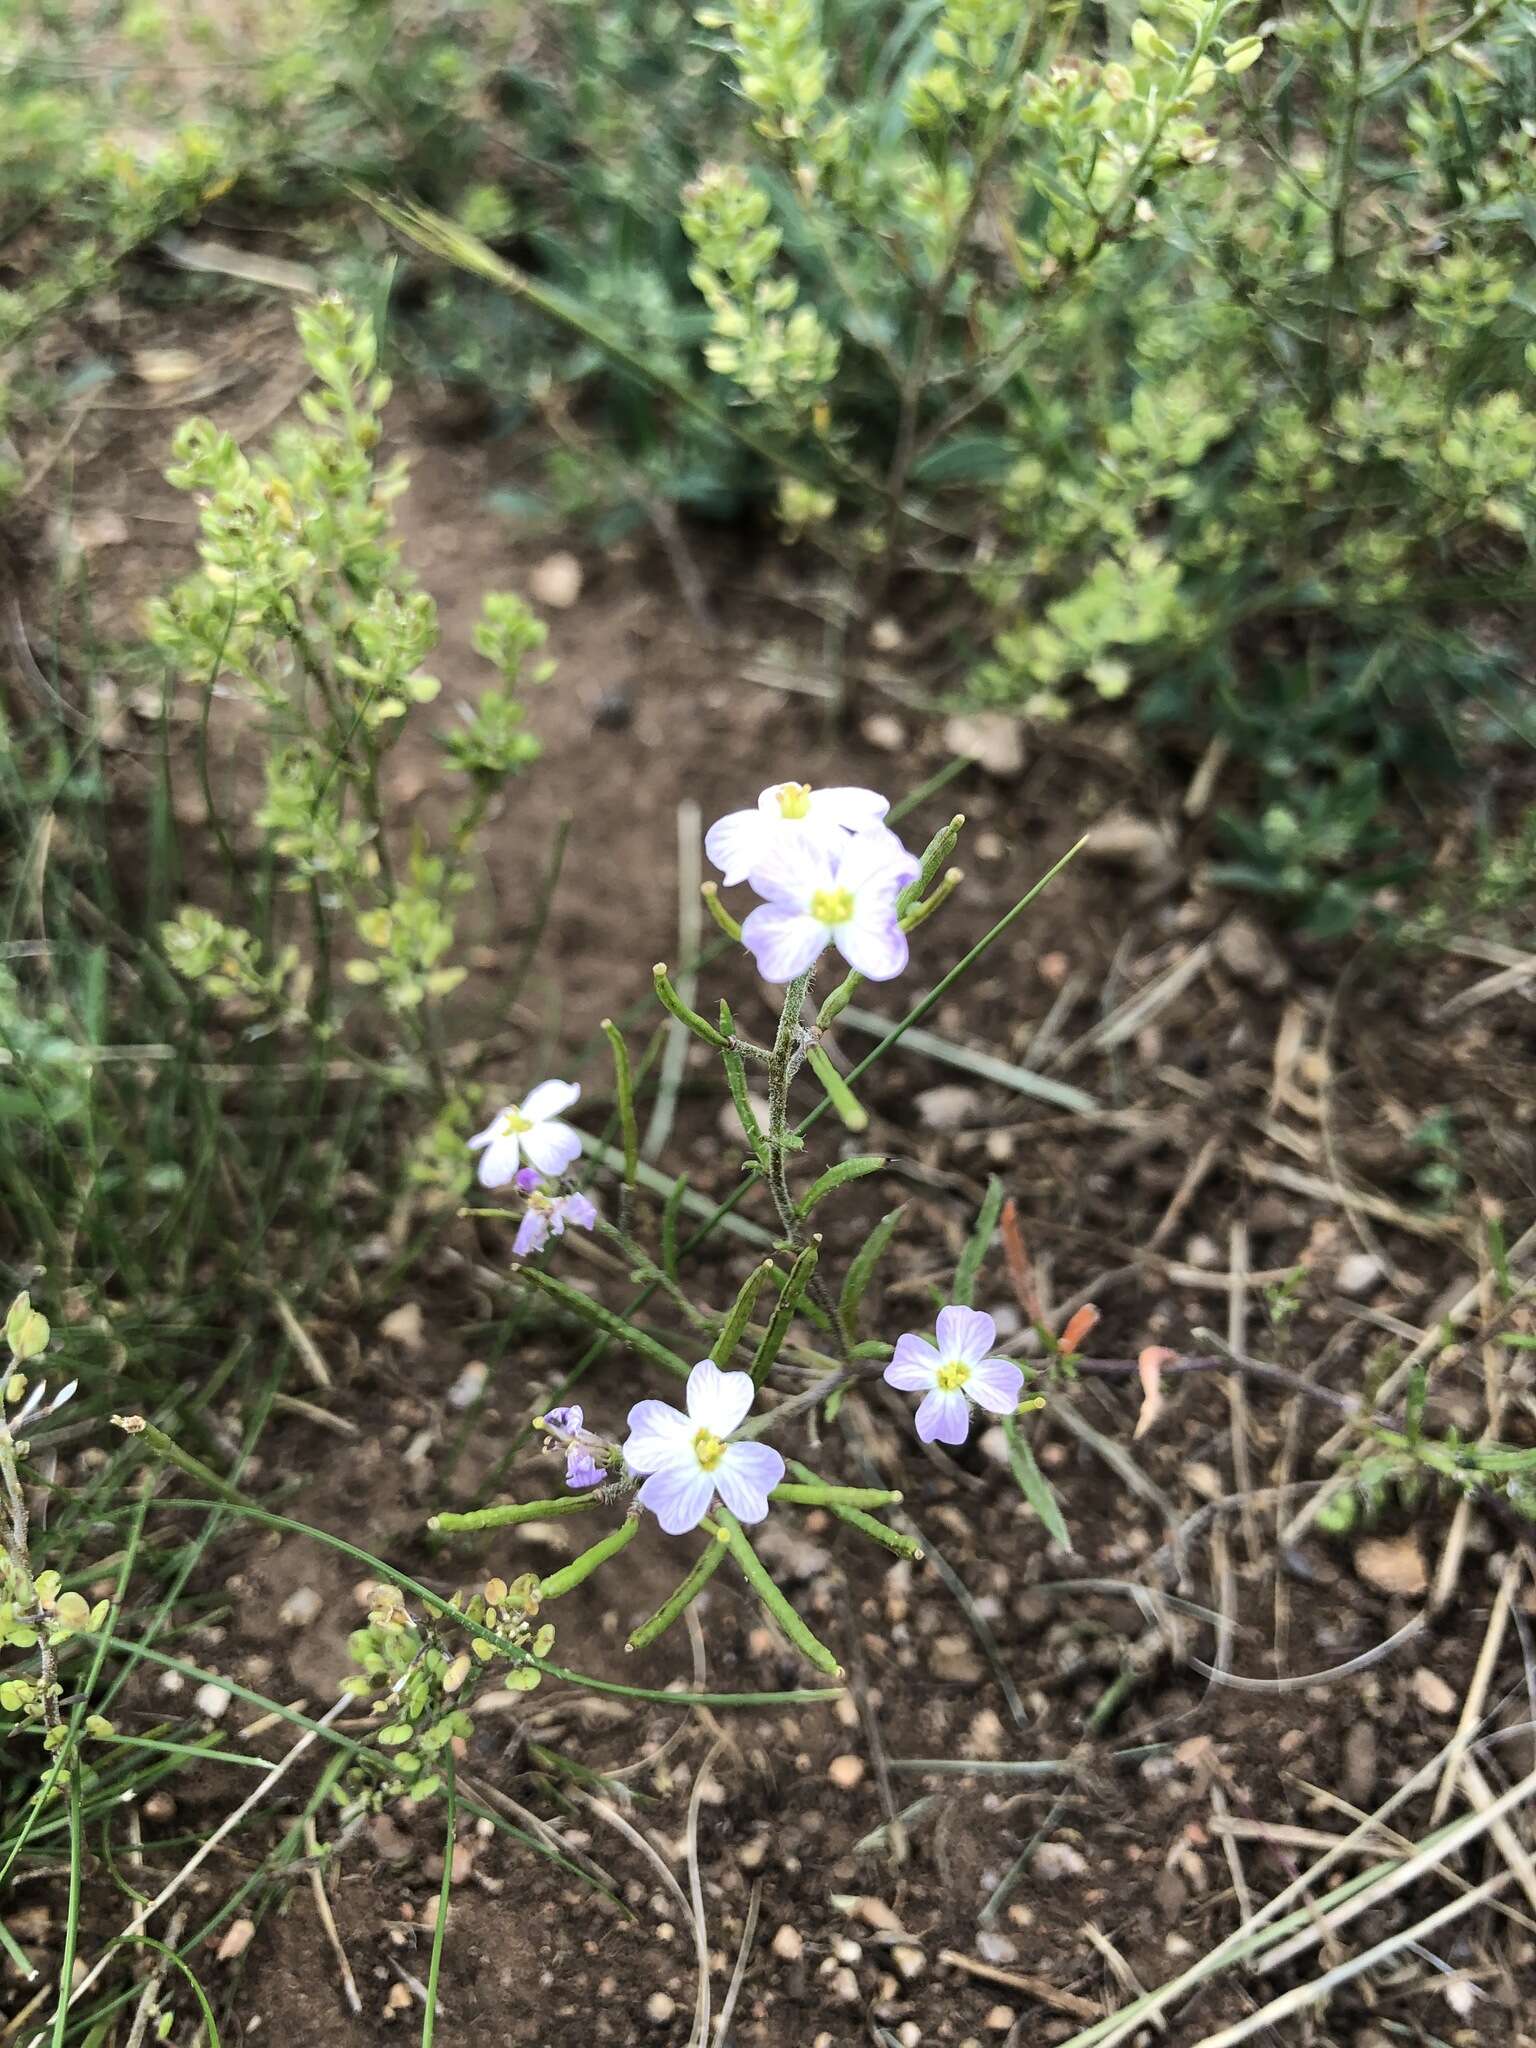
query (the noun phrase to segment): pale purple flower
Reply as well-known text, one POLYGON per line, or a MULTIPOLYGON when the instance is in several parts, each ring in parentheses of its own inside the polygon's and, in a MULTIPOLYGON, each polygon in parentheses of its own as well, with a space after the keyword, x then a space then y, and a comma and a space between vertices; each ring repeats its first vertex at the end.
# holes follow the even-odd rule
POLYGON ((751 872, 750 884, 765 900, 743 921, 742 938, 767 982, 788 983, 807 971, 828 944, 833 944, 848 964, 870 980, 885 981, 900 975, 908 961, 908 942, 900 927, 897 904, 901 891, 919 876, 920 863, 888 829, 881 827, 843 839, 838 846, 804 840, 779 844, 751 872))
POLYGON ((1017 1407, 1025 1380, 1021 1368, 1009 1359, 989 1355, 996 1338, 996 1325, 991 1315, 953 1304, 938 1312, 935 1343, 913 1332, 900 1336, 883 1377, 888 1384, 904 1391, 925 1393, 914 1418, 919 1440, 956 1445, 964 1443, 969 1432, 971 1403, 996 1415, 1007 1415, 1017 1407))
POLYGON ((579 1099, 580 1085, 559 1080, 548 1080, 537 1085, 519 1106, 503 1109, 487 1126, 468 1141, 470 1149, 482 1152, 477 1176, 483 1185, 497 1189, 513 1182, 523 1162, 547 1176, 560 1175, 580 1154, 581 1142, 577 1132, 558 1118, 579 1099))
POLYGON ((527 1257, 544 1248, 551 1235, 562 1236, 568 1223, 590 1231, 596 1225, 598 1212, 589 1198, 579 1191, 553 1196, 540 1191, 532 1191, 527 1194, 527 1206, 513 1244, 514 1257, 527 1257))
POLYGON ((723 1372, 708 1358, 694 1365, 686 1384, 686 1414, 659 1400, 642 1401, 631 1408, 628 1419, 630 1434, 621 1450, 630 1469, 647 1476, 637 1496, 640 1504, 655 1513, 663 1530, 676 1536, 696 1527, 717 1495, 740 1522, 755 1523, 767 1517, 769 1492, 784 1479, 785 1460, 772 1447, 750 1440, 729 1440, 752 1406, 755 1390, 748 1372, 723 1372))
POLYGON ((705 852, 721 871, 727 887, 745 880, 759 861, 780 844, 810 840, 834 844, 845 834, 861 832, 882 822, 889 808, 888 800, 874 791, 853 787, 814 789, 806 783, 783 782, 762 790, 755 809, 737 811, 718 820, 705 836, 705 852))
POLYGON ((607 1475, 606 1464, 594 1453, 607 1451, 608 1445, 584 1427, 584 1412, 581 1406, 573 1404, 552 1409, 540 1418, 540 1424, 564 1450, 566 1461, 566 1483, 573 1488, 587 1487, 600 1483, 607 1475))

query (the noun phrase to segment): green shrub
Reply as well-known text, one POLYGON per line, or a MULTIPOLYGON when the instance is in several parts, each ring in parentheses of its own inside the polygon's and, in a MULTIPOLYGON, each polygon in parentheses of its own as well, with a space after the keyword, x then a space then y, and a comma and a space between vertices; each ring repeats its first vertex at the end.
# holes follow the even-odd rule
MULTIPOLYGON (((1527 403, 1533 174, 1524 125, 1534 70, 1524 19, 1513 5, 1426 14, 1370 0, 1256 20, 1240 0, 1154 0, 1144 15, 1079 16, 985 0, 872 11, 802 0, 740 0, 700 9, 702 39, 743 112, 730 126, 691 54, 663 66, 657 163, 693 158, 680 210, 708 335, 689 351, 686 302, 653 227, 629 304, 600 285, 612 195, 579 176, 567 197, 559 293, 502 264, 524 320, 537 308, 575 332, 570 375, 602 357, 675 399, 674 466, 646 453, 650 484, 699 502, 698 465, 712 450, 720 483, 774 497, 787 533, 826 548, 845 569, 864 635, 894 601, 961 578, 973 592, 967 695, 1042 720, 1120 698, 1200 750, 1214 736, 1230 748, 1227 882, 1263 889, 1323 931, 1344 926, 1402 863, 1380 809, 1398 783, 1452 771, 1484 740, 1531 724, 1517 687, 1536 506, 1536 414, 1527 403), (718 117, 706 126, 675 88, 687 75, 718 117)), ((436 246, 495 274, 459 231, 436 246)))

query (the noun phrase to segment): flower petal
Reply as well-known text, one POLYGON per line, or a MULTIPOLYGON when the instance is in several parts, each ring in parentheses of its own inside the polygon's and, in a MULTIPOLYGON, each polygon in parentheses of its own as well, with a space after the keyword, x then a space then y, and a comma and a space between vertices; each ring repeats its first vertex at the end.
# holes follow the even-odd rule
POLYGON ((921 861, 904 846, 895 833, 882 825, 858 833, 844 842, 839 859, 838 882, 858 892, 877 886, 899 891, 917 878, 921 871, 921 861))
POLYGON ((892 905, 883 909, 877 906, 873 915, 859 916, 836 928, 833 935, 837 949, 849 966, 873 981, 888 981, 900 975, 908 965, 909 949, 907 936, 901 931, 892 905))
POLYGON ((632 1405, 628 1418, 629 1435, 622 1447, 624 1459, 632 1470, 646 1473, 680 1457, 692 1458, 691 1443, 698 1426, 686 1415, 664 1402, 651 1399, 632 1405))
POLYGON ((533 1125, 561 1115, 579 1100, 581 1092, 579 1084, 551 1078, 535 1086, 521 1105, 521 1114, 533 1125))
POLYGON ((605 1469, 583 1445, 573 1445, 568 1449, 566 1463, 566 1481, 568 1486, 575 1488, 588 1487, 602 1482, 607 1475, 605 1469))
POLYGON ((572 1404, 553 1408, 545 1413, 541 1419, 552 1429, 574 1432, 581 1429, 583 1423, 584 1411, 581 1405, 572 1404))
POLYGON ((598 1212, 592 1201, 582 1193, 577 1192, 559 1199, 554 1205, 559 1213, 563 1223, 589 1230, 594 1228, 598 1219, 598 1212))
POLYGON ((944 1358, 974 1363, 986 1357, 996 1341, 996 1325, 991 1315, 960 1305, 944 1307, 938 1314, 936 1325, 937 1345, 944 1358))
POLYGON ((1024 1373, 1013 1361, 995 1357, 974 1362, 964 1388, 965 1395, 978 1406, 994 1414, 1010 1414, 1017 1406, 1024 1386, 1024 1373))
POLYGON ((830 840, 819 834, 769 830, 748 878, 751 886, 766 902, 799 911, 806 911, 813 893, 832 884, 836 862, 830 840))
POLYGON ((691 1458, 687 1464, 680 1462, 655 1470, 643 1484, 637 1496, 638 1503, 655 1514, 662 1529, 668 1534, 679 1535, 694 1529, 707 1511, 714 1497, 714 1475, 704 1471, 691 1458))
MULTIPOLYGON (((543 1248, 550 1234, 551 1222, 549 1210, 530 1208, 524 1214, 514 1240, 513 1253, 515 1257, 524 1258, 543 1248)), ((555 1218, 556 1233, 561 1227, 555 1218)))
POLYGON ((920 1441, 959 1445, 966 1441, 970 1422, 970 1410, 964 1394, 958 1390, 942 1390, 935 1388, 926 1395, 915 1414, 916 1431, 920 1441))
POLYGON ((757 810, 744 810, 728 814, 711 826, 705 836, 704 849, 709 860, 721 870, 724 884, 730 886, 745 880, 765 842, 764 820, 757 810))
POLYGON ((507 1113, 506 1109, 502 1109, 488 1122, 484 1128, 466 1141, 469 1149, 478 1150, 487 1146, 495 1139, 507 1113))
POLYGON ((495 1137, 481 1153, 477 1178, 483 1186, 493 1188, 505 1187, 512 1182, 518 1169, 520 1157, 520 1136, 514 1132, 495 1137))
POLYGON ((853 833, 861 832, 882 823, 889 809, 889 800, 875 791, 852 786, 836 786, 813 791, 808 814, 819 822, 824 821, 853 833))
POLYGON ((926 1390, 933 1386, 942 1361, 941 1355, 929 1340, 915 1333, 905 1333, 897 1340, 891 1361, 884 1371, 883 1378, 887 1383, 904 1391, 926 1390))
POLYGON ((546 1175, 552 1177, 559 1175, 580 1155, 581 1138, 571 1126, 557 1120, 538 1122, 521 1135, 522 1148, 527 1157, 546 1175))
POLYGON ((827 928, 816 919, 784 907, 764 904, 753 910, 743 922, 742 942, 753 955, 759 974, 770 983, 788 983, 807 971, 821 953, 829 936, 827 928))
POLYGON ((728 1436, 740 1425, 752 1406, 755 1391, 750 1373, 736 1371, 723 1373, 711 1359, 703 1359, 692 1368, 687 1382, 686 1401, 689 1419, 695 1429, 707 1429, 721 1438, 728 1436))
POLYGON ((769 1511, 768 1493, 784 1479, 785 1461, 771 1446, 753 1441, 729 1443, 713 1475, 717 1489, 725 1505, 743 1523, 753 1523, 763 1520, 769 1511))

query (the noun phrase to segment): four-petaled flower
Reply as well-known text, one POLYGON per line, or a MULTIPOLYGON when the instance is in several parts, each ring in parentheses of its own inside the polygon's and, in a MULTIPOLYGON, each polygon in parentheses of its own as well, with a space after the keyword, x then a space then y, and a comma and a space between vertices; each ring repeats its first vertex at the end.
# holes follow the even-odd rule
POLYGON ((566 1483, 573 1488, 588 1487, 600 1483, 607 1475, 606 1466, 594 1453, 607 1449, 602 1440, 584 1428, 584 1412, 581 1406, 573 1404, 550 1409, 540 1420, 541 1424, 564 1450, 566 1459, 566 1483))
POLYGON ((989 1355, 997 1334, 992 1316, 955 1304, 938 1312, 935 1343, 913 1332, 901 1335, 883 1375, 887 1383, 904 1391, 925 1393, 914 1418, 919 1440, 956 1445, 964 1443, 969 1432, 971 1403, 998 1416, 1011 1413, 1019 1402, 1025 1376, 1018 1365, 1007 1359, 989 1355))
POLYGON ((477 1175, 483 1186, 498 1188, 512 1183, 524 1158, 542 1174, 553 1177, 563 1172, 581 1152, 581 1141, 576 1131, 559 1119, 561 1112, 571 1107, 580 1097, 580 1085, 559 1080, 547 1080, 537 1085, 519 1106, 506 1108, 468 1142, 471 1149, 482 1152, 477 1175))
POLYGON ((568 1223, 590 1231, 595 1227, 598 1211, 586 1194, 577 1191, 555 1196, 536 1189, 527 1191, 527 1207, 516 1234, 513 1247, 514 1256, 526 1257, 542 1249, 551 1235, 562 1236, 568 1223))
POLYGON ((765 855, 750 875, 751 885, 764 900, 742 923, 742 941, 753 954, 759 973, 770 983, 788 983, 807 971, 828 944, 833 944, 848 964, 870 980, 885 981, 900 975, 908 961, 908 941, 899 924, 897 898, 920 873, 920 864, 884 826, 830 844, 807 841, 780 844, 765 855))
POLYGON ((805 783, 783 782, 762 790, 755 809, 736 811, 718 820, 705 835, 705 852, 720 870, 727 887, 745 880, 760 860, 779 844, 815 840, 835 845, 846 833, 857 833, 881 824, 889 808, 888 800, 876 792, 855 787, 816 789, 805 783))
POLYGON ((676 1536, 696 1527, 717 1495, 740 1522, 755 1523, 767 1517, 769 1492, 784 1478, 785 1464, 777 1450, 752 1440, 729 1440, 751 1408, 755 1390, 749 1373, 723 1372, 707 1358, 692 1367, 686 1386, 687 1414, 659 1400, 640 1401, 628 1412, 629 1436, 621 1449, 629 1469, 647 1476, 637 1496, 640 1504, 655 1513, 663 1530, 676 1536))

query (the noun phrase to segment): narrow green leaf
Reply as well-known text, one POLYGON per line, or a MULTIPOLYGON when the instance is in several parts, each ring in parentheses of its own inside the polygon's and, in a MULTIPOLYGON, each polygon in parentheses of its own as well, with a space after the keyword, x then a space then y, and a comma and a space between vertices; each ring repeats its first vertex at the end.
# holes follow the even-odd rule
POLYGON ((826 1483, 814 1479, 803 1482, 782 1482, 772 1490, 769 1497, 773 1501, 805 1506, 846 1507, 866 1509, 899 1504, 903 1497, 900 1492, 886 1489, 850 1487, 826 1483))
POLYGON ((548 1296, 575 1315, 681 1378, 686 1379, 690 1366, 653 1336, 617 1315, 575 1287, 525 1261, 516 1270, 521 1282, 548 1296))
POLYGON ((701 894, 712 918, 722 932, 735 943, 741 940, 741 925, 720 901, 717 883, 706 880, 701 886, 701 894))
POLYGON ((797 1205, 797 1213, 804 1217, 826 1196, 847 1183, 880 1171, 888 1163, 885 1155, 862 1155, 839 1162, 819 1176, 797 1205))
MULTIPOLYGON (((759 1169, 766 1173, 768 1166, 768 1152, 761 1128, 751 1103, 742 1054, 728 1046, 721 1052, 729 1089, 742 1129, 759 1169)), ((734 1036, 734 1024, 728 1004, 723 999, 720 1006, 721 1030, 728 1037, 734 1036)))
POLYGON ((723 1035, 704 1018, 686 1004, 670 980, 665 963, 657 962, 653 968, 653 987, 658 998, 666 1009, 702 1041, 718 1049, 724 1049, 727 1043, 723 1035))
POLYGON ((752 1548, 740 1525, 728 1511, 722 1508, 719 1512, 720 1523, 725 1530, 731 1554, 753 1591, 793 1644, 814 1666, 834 1679, 841 1680, 844 1674, 832 1653, 815 1636, 776 1584, 752 1548))
POLYGON ((997 1229, 1005 1194, 1003 1183, 999 1177, 991 1176, 976 1223, 957 1264, 953 1295, 955 1304, 969 1307, 973 1301, 976 1281, 997 1229))
POLYGON ((800 1253, 783 1284, 779 1300, 753 1362, 751 1370, 754 1386, 761 1387, 774 1364, 815 1269, 819 1256, 819 1239, 800 1253))
POLYGON ((612 1531, 579 1555, 564 1567, 540 1581, 538 1591, 541 1601, 558 1598, 581 1584, 606 1561, 620 1552, 633 1540, 640 1527, 638 1515, 630 1515, 612 1531))
POLYGON ((661 1221, 661 1241, 662 1269, 670 1280, 676 1283, 678 1276, 678 1240, 677 1229, 679 1212, 688 1187, 687 1174, 679 1174, 668 1194, 664 1203, 661 1221))
POLYGON ((605 1018, 600 1025, 611 1046, 615 1073, 616 1100, 620 1119, 624 1160, 624 1186, 632 1192, 636 1179, 639 1145, 633 1086, 633 1073, 626 1042, 612 1018, 605 1018))
POLYGON ((847 1129, 858 1134, 868 1128, 869 1114, 862 1106, 823 1048, 817 1044, 810 1049, 809 1063, 847 1129))
POLYGON ((889 1527, 864 1510, 833 1504, 830 1511, 842 1521, 859 1530, 862 1534, 904 1558, 914 1562, 923 1562, 925 1553, 920 1543, 903 1532, 889 1527))
POLYGON ((1010 1465, 1023 1496, 1044 1525, 1051 1539, 1069 1552, 1073 1547, 1057 1498, 1049 1482, 1038 1466, 1027 1438, 1018 1429, 1016 1416, 1008 1416, 1002 1424, 1008 1445, 1010 1465))
POLYGON ((748 1275, 711 1349, 710 1356, 722 1370, 728 1369, 730 1360, 748 1325, 759 1294, 765 1282, 774 1271, 772 1259, 764 1261, 748 1275))
POLYGON ((632 1631, 625 1644, 627 1653, 644 1649, 657 1639, 677 1620, 698 1595, 723 1561, 729 1547, 727 1531, 718 1530, 686 1576, 651 1616, 632 1631))
POLYGON ((588 1512, 600 1505, 595 1491, 586 1492, 522 1503, 504 1503, 461 1512, 443 1511, 430 1518, 427 1527, 434 1532, 459 1533, 513 1526, 588 1512))
POLYGON ((890 1241, 904 1210, 904 1204, 885 1214, 870 1233, 851 1263, 844 1282, 839 1305, 842 1322, 847 1331, 853 1331, 858 1310, 879 1262, 890 1241))

